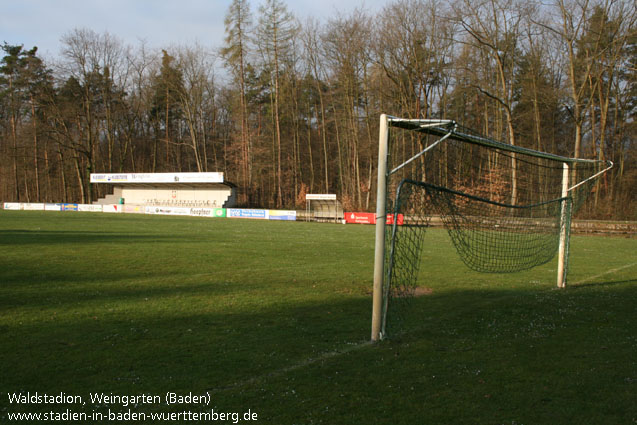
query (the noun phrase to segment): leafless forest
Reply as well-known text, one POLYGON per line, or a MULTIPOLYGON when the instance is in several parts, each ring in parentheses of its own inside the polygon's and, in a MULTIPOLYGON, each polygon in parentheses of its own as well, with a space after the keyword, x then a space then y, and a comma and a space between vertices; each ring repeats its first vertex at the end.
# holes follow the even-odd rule
POLYGON ((208 40, 213 49, 201 45, 169 46, 155 51, 142 44, 127 46, 116 35, 83 28, 70 29, 60 40, 60 54, 55 60, 43 61, 34 46, 3 45, 0 66, 0 201, 91 203, 106 189, 88 183, 91 172, 152 172, 221 171, 238 186, 240 205, 291 208, 303 205, 304 193, 336 193, 348 209, 371 211, 374 207, 379 114, 383 113, 410 118, 449 118, 506 143, 570 156, 613 160, 616 167, 601 180, 583 213, 588 218, 637 219, 637 24, 637 7, 633 0, 552 0, 548 2, 511 0, 395 0, 374 16, 361 9, 321 21, 296 18, 282 0, 267 0, 262 7, 253 8, 248 0, 234 0, 226 13, 224 40, 208 40))

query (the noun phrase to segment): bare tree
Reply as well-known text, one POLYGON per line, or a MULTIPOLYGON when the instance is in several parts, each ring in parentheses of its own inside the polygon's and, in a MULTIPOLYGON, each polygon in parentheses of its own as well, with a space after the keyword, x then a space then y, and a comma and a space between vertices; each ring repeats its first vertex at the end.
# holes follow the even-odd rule
POLYGON ((323 37, 324 55, 331 68, 330 79, 332 79, 331 101, 335 109, 334 120, 336 128, 342 128, 341 132, 336 134, 339 151, 339 161, 343 162, 345 166, 339 166, 342 189, 353 207, 361 208, 362 202, 362 162, 361 133, 365 108, 364 99, 365 79, 370 65, 371 37, 371 19, 362 9, 356 9, 349 15, 329 20, 323 37))
MULTIPOLYGON (((516 66, 520 52, 519 45, 523 29, 522 23, 532 12, 527 3, 520 0, 485 0, 477 4, 468 0, 463 0, 455 6, 458 21, 468 36, 464 42, 468 43, 478 50, 482 51, 493 61, 498 83, 496 91, 492 91, 487 87, 475 86, 481 93, 496 101, 503 109, 505 114, 508 133, 509 144, 516 145, 516 138, 513 119, 514 89, 516 66)), ((511 196, 511 204, 515 205, 517 201, 517 162, 514 153, 512 157, 511 196)))
MULTIPOLYGON (((226 35, 224 48, 220 52, 225 61, 226 67, 230 69, 233 80, 238 85, 239 109, 241 133, 240 137, 241 153, 240 160, 243 185, 246 190, 252 186, 251 145, 249 126, 249 114, 246 96, 247 86, 247 74, 248 58, 250 54, 250 37, 253 27, 251 12, 247 0, 234 0, 229 8, 224 21, 226 35)), ((243 202, 247 201, 247 193, 242 193, 243 202)))
MULTIPOLYGON (((326 122, 326 108, 324 96, 324 84, 322 84, 325 74, 321 52, 321 29, 317 19, 309 18, 305 23, 301 35, 308 73, 312 81, 319 103, 315 109, 316 113, 316 119, 322 144, 322 163, 324 178, 323 192, 328 193, 330 186, 329 153, 326 122)), ((310 121, 314 118, 310 116, 310 121)))
POLYGON ((603 33, 590 32, 590 18, 596 6, 606 10, 615 2, 605 0, 604 3, 594 0, 557 0, 555 4, 556 13, 552 17, 553 22, 543 25, 557 37, 566 55, 565 65, 568 77, 568 84, 569 100, 566 105, 575 125, 575 130, 573 154, 576 158, 581 156, 583 134, 587 110, 590 106, 596 89, 591 87, 592 77, 594 73, 594 66, 604 53, 607 46, 603 46, 602 39, 603 33))
POLYGON ((265 65, 269 71, 273 114, 275 151, 276 175, 276 207, 281 207, 283 202, 282 193, 282 154, 280 104, 280 89, 282 66, 284 59, 290 52, 292 38, 298 33, 298 26, 293 16, 288 10, 286 5, 280 0, 266 0, 265 4, 261 6, 259 10, 260 14, 257 32, 258 38, 257 42, 265 65))
MULTIPOLYGON (((76 29, 62 36, 62 59, 59 69, 61 74, 68 80, 76 81, 81 93, 80 105, 81 113, 76 116, 75 125, 79 137, 67 138, 68 145, 73 151, 77 176, 84 202, 91 202, 93 198, 92 186, 89 180, 89 174, 95 170, 100 131, 104 129, 108 145, 108 165, 112 169, 112 152, 114 140, 114 131, 111 119, 111 109, 109 93, 105 91, 114 85, 115 76, 119 75, 125 60, 125 51, 119 39, 107 33, 99 34, 87 29, 76 29)), ((66 135, 71 136, 67 130, 66 135)))
POLYGON ((199 45, 192 48, 184 47, 179 49, 178 55, 179 67, 183 73, 183 84, 182 89, 178 91, 179 100, 188 131, 190 141, 188 146, 192 151, 197 171, 202 172, 208 168, 205 160, 206 152, 206 131, 204 114, 208 111, 209 91, 210 85, 214 85, 214 58, 199 45))

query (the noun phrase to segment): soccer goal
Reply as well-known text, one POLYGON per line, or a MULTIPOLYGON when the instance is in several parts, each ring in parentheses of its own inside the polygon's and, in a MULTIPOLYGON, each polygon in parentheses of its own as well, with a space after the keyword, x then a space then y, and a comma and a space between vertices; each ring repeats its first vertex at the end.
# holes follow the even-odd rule
POLYGON ((387 324, 395 304, 408 299, 415 292, 426 228, 434 221, 443 223, 461 259, 471 269, 482 272, 514 272, 529 269, 548 262, 558 254, 557 286, 565 287, 568 268, 569 237, 571 216, 582 204, 599 176, 612 167, 612 162, 571 158, 502 143, 481 135, 450 120, 418 120, 398 118, 382 115, 380 121, 372 327, 372 340, 376 341, 387 335, 387 324), (404 215, 403 225, 385 225, 385 214, 404 215))

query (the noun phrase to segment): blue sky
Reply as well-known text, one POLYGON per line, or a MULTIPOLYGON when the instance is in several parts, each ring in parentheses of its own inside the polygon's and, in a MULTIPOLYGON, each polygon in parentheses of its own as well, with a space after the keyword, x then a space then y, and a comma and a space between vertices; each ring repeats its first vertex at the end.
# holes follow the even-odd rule
MULTIPOLYGON (((24 44, 26 49, 37 45, 42 56, 48 59, 57 56, 60 50, 60 37, 75 28, 87 28, 99 33, 107 32, 121 39, 125 44, 138 45, 141 38, 150 46, 156 48, 178 44, 190 44, 196 42, 204 46, 217 47, 222 46, 224 35, 224 17, 231 0, 70 0, 4 0, 0 17, 0 41, 12 44, 24 44)), ((390 0, 286 0, 287 8, 303 21, 308 15, 320 19, 347 14, 359 6, 370 12, 378 11, 390 0)), ((255 15, 262 0, 251 0, 252 11, 255 15)))

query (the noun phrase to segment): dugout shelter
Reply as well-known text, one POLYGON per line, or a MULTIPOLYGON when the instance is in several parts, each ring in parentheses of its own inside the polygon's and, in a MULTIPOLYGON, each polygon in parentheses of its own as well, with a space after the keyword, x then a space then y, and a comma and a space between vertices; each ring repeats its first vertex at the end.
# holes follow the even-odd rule
POLYGON ((342 221, 344 217, 343 209, 341 204, 337 199, 336 194, 306 194, 306 220, 308 220, 323 222, 332 222, 336 223, 342 221))
POLYGON ((95 204, 121 204, 145 206, 196 207, 227 208, 235 207, 236 201, 236 185, 225 180, 222 172, 192 172, 188 173, 123 173, 113 174, 99 173, 91 174, 90 179, 91 183, 112 185, 112 192, 96 201, 95 204))

